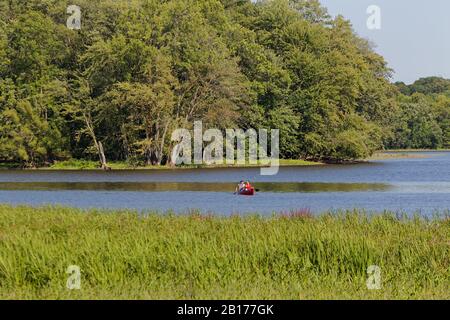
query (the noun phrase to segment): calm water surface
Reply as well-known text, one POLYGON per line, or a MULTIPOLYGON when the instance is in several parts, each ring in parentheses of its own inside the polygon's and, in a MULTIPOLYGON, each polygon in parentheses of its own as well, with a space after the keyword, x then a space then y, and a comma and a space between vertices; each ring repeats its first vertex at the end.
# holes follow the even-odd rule
POLYGON ((429 214, 450 209, 450 152, 434 152, 432 153, 419 153, 426 158, 394 159, 376 161, 364 164, 303 167, 282 167, 277 176, 261 176, 257 168, 225 169, 164 170, 101 172, 103 171, 30 171, 0 170, 0 203, 41 205, 46 204, 55 204, 83 208, 129 208, 148 211, 149 210, 185 212, 195 209, 223 214, 258 212, 268 214, 304 208, 308 208, 317 213, 329 210, 363 208, 369 211, 391 210, 429 214), (233 196, 234 184, 241 179, 250 179, 260 191, 255 197, 233 196))

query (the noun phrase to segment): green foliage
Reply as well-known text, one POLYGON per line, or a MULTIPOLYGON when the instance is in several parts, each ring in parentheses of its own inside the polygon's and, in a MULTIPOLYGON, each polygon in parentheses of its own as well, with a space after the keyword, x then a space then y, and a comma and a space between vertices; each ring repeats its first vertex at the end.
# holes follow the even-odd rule
POLYGON ((399 108, 395 120, 393 136, 387 143, 388 147, 395 148, 405 149, 424 148, 432 149, 441 148, 448 148, 449 144, 450 98, 442 95, 438 96, 427 96, 416 93, 411 96, 399 96, 398 101, 399 108))
POLYGON ((415 93, 420 93, 428 95, 435 94, 444 94, 450 92, 450 80, 439 77, 429 77, 425 78, 421 78, 410 85, 406 85, 401 82, 396 83, 397 87, 400 89, 403 94, 407 95, 411 95, 415 93))
POLYGON ((205 127, 228 128, 280 128, 281 156, 285 158, 330 161, 352 160, 367 157, 383 145, 389 147, 444 147, 450 144, 448 100, 450 98, 448 80, 433 78, 422 79, 410 86, 389 84, 390 71, 382 57, 375 53, 369 43, 355 35, 349 22, 340 17, 332 19, 317 0, 277 0, 254 4, 249 1, 207 0, 128 0, 76 1, 82 12, 82 29, 77 31, 66 28, 66 0, 11 0, 0 4, 0 161, 19 162, 27 166, 34 166, 71 157, 93 160, 100 151, 100 141, 108 159, 148 164, 160 164, 169 161, 171 147, 170 134, 174 128, 185 127, 190 128, 195 120, 202 119, 205 127), (422 92, 428 98, 418 99, 401 97, 399 90, 405 95, 422 92))

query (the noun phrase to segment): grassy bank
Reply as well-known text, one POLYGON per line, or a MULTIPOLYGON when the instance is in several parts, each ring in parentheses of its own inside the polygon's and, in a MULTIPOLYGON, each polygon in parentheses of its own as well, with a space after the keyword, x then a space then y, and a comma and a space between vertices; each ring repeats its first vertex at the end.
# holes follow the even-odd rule
POLYGON ((392 153, 401 152, 399 153, 406 152, 450 152, 450 149, 446 148, 437 148, 435 149, 389 149, 379 152, 387 152, 392 153))
POLYGON ((379 160, 398 159, 415 159, 428 158, 433 156, 438 155, 443 152, 450 152, 450 150, 446 149, 401 149, 397 150, 376 151, 372 156, 367 159, 367 161, 379 160))
POLYGON ((90 299, 119 298, 144 299, 181 298, 298 299, 331 298, 397 299, 450 298, 450 219, 400 219, 388 213, 371 218, 356 212, 339 215, 323 215, 315 219, 307 214, 276 216, 271 218, 249 217, 222 218, 195 214, 185 216, 149 214, 144 216, 131 212, 82 211, 62 208, 40 208, 0 206, 0 298, 35 298, 90 299), (366 284, 366 268, 371 265, 377 265, 381 267, 382 290, 368 290, 366 284), (81 290, 67 290, 66 285, 67 277, 66 270, 70 265, 78 265, 82 271, 81 290))
POLYGON ((369 161, 381 160, 398 159, 423 159, 428 158, 433 155, 429 154, 425 154, 417 152, 412 152, 402 151, 388 152, 390 151, 386 152, 378 152, 374 154, 369 158, 366 160, 369 161))
MULTIPOLYGON (((148 166, 136 165, 134 166, 126 162, 122 162, 109 162, 108 165, 114 170, 150 170, 173 169, 183 169, 206 168, 225 168, 232 167, 236 168, 249 167, 260 167, 263 166, 259 164, 255 165, 251 164, 239 165, 238 164, 234 165, 186 165, 172 168, 167 166, 148 166)), ((40 169, 53 170, 90 170, 99 168, 99 163, 95 161, 79 160, 69 160, 65 161, 58 162, 49 167, 40 169)), ((280 166, 304 166, 321 165, 321 163, 303 160, 298 160, 280 159, 280 166)))

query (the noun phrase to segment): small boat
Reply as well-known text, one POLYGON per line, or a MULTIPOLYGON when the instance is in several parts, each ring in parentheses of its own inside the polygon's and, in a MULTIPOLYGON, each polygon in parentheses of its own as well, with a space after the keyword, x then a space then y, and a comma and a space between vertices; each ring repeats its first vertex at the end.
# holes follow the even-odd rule
POLYGON ((254 196, 256 192, 255 190, 256 189, 252 187, 250 188, 246 188, 242 190, 241 189, 238 193, 238 195, 250 196, 254 196))

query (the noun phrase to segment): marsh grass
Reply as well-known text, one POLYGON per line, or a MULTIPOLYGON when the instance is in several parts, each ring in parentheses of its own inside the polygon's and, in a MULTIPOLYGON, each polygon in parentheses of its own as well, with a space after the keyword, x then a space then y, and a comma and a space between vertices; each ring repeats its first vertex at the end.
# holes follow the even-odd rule
POLYGON ((223 217, 193 213, 187 215, 140 213, 128 211, 81 210, 55 207, 40 208, 0 206, 0 299, 41 299, 315 299, 320 298, 341 299, 397 299, 450 298, 450 220, 444 217, 431 219, 409 218, 388 213, 371 216, 356 211, 322 215, 315 218, 308 214, 276 215, 272 217, 246 216, 223 217), (381 266, 382 290, 367 290, 367 267, 371 265, 381 266), (77 265, 82 269, 81 290, 68 290, 66 269, 71 265, 77 265))

